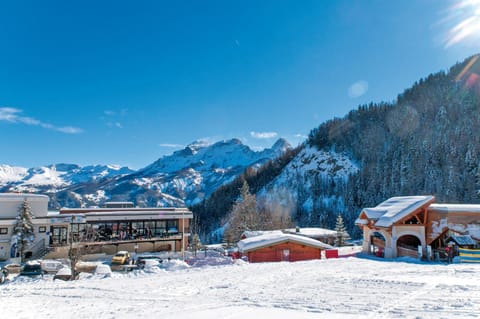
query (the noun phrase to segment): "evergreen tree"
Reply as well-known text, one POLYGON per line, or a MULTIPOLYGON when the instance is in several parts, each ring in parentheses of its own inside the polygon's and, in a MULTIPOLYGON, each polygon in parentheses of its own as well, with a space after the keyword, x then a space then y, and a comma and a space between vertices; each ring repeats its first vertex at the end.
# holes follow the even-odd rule
POLYGON ((228 243, 237 242, 244 231, 251 230, 257 230, 260 224, 259 215, 257 211, 257 207, 256 196, 250 193, 248 184, 245 180, 240 190, 240 198, 235 203, 230 214, 227 222, 229 226, 225 229, 224 236, 224 240, 228 243))
POLYGON ((22 263, 24 260, 24 252, 28 245, 34 240, 34 236, 33 215, 30 206, 26 198, 25 198, 19 210, 19 216, 17 216, 17 221, 14 229, 17 242, 17 249, 19 253, 22 263))
POLYGON ((345 241, 349 239, 348 233, 346 231, 343 220, 342 216, 339 213, 337 217, 335 231, 337 232, 336 236, 335 245, 338 247, 340 247, 344 245, 345 241))

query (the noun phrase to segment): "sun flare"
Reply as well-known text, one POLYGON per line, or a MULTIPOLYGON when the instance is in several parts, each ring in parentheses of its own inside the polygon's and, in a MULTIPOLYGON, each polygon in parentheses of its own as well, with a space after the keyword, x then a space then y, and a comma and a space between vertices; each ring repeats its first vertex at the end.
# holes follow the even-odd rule
POLYGON ((480 39, 480 0, 461 0, 449 8, 447 12, 447 16, 444 22, 449 26, 444 42, 445 49, 446 48, 462 43, 467 44, 478 44, 480 39))

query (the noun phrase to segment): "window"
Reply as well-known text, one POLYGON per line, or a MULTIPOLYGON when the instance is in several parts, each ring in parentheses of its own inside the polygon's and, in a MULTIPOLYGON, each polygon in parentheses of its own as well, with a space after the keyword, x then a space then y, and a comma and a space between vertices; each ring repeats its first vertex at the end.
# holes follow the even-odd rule
POLYGON ((45 233, 46 231, 46 226, 40 226, 38 230, 39 233, 45 233))
POLYGON ((7 234, 8 234, 8 228, 0 228, 0 235, 7 234))

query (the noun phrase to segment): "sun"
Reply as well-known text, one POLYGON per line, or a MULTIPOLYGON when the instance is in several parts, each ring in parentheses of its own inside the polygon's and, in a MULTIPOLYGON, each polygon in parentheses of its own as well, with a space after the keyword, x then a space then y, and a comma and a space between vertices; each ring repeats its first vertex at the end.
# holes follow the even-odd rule
POLYGON ((460 0, 450 7, 447 11, 447 17, 442 21, 448 25, 448 30, 444 42, 445 49, 461 43, 472 45, 478 45, 480 38, 480 0, 460 0))

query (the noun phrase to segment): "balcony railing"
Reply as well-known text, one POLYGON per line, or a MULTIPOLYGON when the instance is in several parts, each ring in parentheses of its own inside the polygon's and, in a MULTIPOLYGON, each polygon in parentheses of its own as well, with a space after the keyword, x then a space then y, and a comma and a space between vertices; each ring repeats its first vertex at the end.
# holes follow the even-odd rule
MULTIPOLYGON (((90 243, 102 244, 103 243, 126 243, 148 241, 159 241, 178 240, 182 240, 182 232, 177 232, 173 233, 167 233, 159 234, 152 236, 127 236, 121 239, 117 236, 113 235, 105 236, 107 235, 89 236, 84 236, 82 237, 77 234, 73 234, 70 238, 75 244, 90 243)), ((54 247, 67 246, 71 243, 63 240, 61 243, 55 242, 50 246, 54 247)), ((184 234, 188 234, 187 232, 184 234)))

